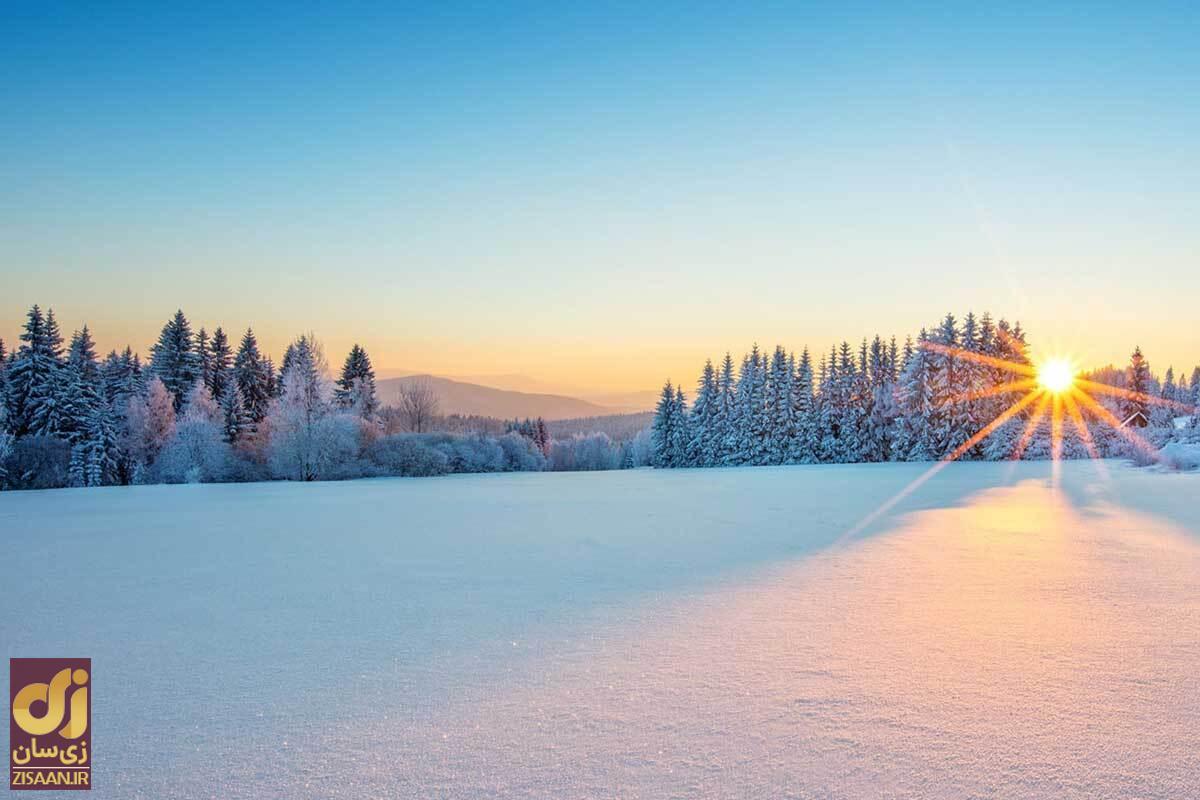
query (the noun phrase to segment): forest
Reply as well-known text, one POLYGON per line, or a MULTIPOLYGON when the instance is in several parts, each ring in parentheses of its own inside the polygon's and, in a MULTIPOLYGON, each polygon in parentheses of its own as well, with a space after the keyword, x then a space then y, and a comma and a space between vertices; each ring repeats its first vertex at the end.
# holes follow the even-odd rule
POLYGON ((690 407, 681 386, 664 384, 652 426, 652 461, 658 467, 689 467, 942 460, 946 458, 984 460, 1107 457, 1134 457, 1144 461, 1148 447, 1161 447, 1171 441, 1200 442, 1200 367, 1194 368, 1188 381, 1177 381, 1172 367, 1158 379, 1138 347, 1134 349, 1127 369, 1108 367, 1079 376, 1095 392, 1054 398, 1036 393, 1036 381, 1023 375, 1034 372, 1025 331, 1017 324, 969 313, 959 322, 952 313, 899 347, 895 338, 863 340, 857 349, 844 341, 815 363, 807 347, 798 355, 778 346, 770 354, 755 347, 735 366, 730 353, 715 367, 710 359, 704 366, 690 407))
POLYGON ((1172 369, 1157 378, 1138 349, 1126 369, 1107 368, 1089 373, 1089 380, 1124 392, 1076 411, 1081 425, 1056 425, 1054 416, 1031 407, 1005 412, 1030 381, 1015 380, 1004 365, 1029 365, 1028 344, 1022 327, 968 313, 960 323, 950 313, 936 326, 899 346, 895 338, 864 340, 856 350, 845 342, 815 362, 806 347, 798 355, 778 346, 769 354, 754 347, 735 368, 732 356, 704 366, 693 400, 668 380, 654 414, 553 422, 439 415, 437 395, 418 383, 403 390, 394 406, 379 403, 370 356, 355 344, 335 374, 318 339, 310 333, 294 338, 277 366, 248 328, 235 344, 222 328, 194 330, 182 309, 166 321, 145 362, 130 346, 99 358, 90 328, 82 326, 65 342, 54 312, 34 306, 27 313, 19 344, 11 353, 0 340, 0 489, 24 489, 141 484, 282 480, 302 481, 475 472, 731 466, 936 460, 944 458, 991 459, 1137 455, 1117 425, 1093 424, 1108 419, 1134 419, 1151 444, 1200 440, 1195 408, 1200 397, 1200 367, 1178 382, 1172 369))

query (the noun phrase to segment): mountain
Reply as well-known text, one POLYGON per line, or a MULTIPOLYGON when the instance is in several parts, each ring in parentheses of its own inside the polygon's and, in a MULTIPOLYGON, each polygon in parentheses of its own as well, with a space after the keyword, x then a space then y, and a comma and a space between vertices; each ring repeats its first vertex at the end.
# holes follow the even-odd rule
POLYGON ((611 415, 624 409, 604 406, 574 397, 551 394, 521 392, 501 389, 429 375, 411 375, 377 381, 377 392, 382 403, 392 405, 397 402, 400 388, 409 383, 420 381, 428 383, 439 398, 439 413, 489 416, 504 419, 536 417, 552 420, 611 415))
MULTIPOLYGON (((525 375, 496 373, 492 374, 444 374, 437 377, 455 382, 526 394, 575 398, 607 409, 606 413, 637 413, 654 409, 659 397, 659 390, 626 391, 622 392, 596 390, 545 381, 525 375)), ((406 377, 422 374, 419 370, 391 370, 379 370, 381 378, 406 377)))

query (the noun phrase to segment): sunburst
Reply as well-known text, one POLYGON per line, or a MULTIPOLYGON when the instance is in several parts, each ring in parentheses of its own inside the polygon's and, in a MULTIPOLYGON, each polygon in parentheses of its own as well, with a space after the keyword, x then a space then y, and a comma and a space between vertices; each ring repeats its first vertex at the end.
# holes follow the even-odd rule
POLYGON ((934 464, 843 535, 841 539, 850 538, 880 518, 952 462, 957 460, 987 439, 1006 423, 1031 408, 1021 433, 1009 455, 1012 460, 1020 460, 1037 431, 1049 416, 1050 422, 1052 471, 1057 484, 1058 467, 1063 455, 1064 421, 1069 418, 1091 460, 1096 460, 1100 469, 1104 469, 1100 453, 1083 410, 1087 410, 1094 419, 1108 426, 1143 454, 1155 461, 1160 459, 1158 452, 1136 429, 1118 418, 1092 395, 1099 394, 1135 401, 1146 407, 1161 406, 1189 415, 1197 413, 1195 406, 1082 378, 1070 359, 1059 357, 1047 358, 1034 365, 1011 361, 933 342, 922 342, 924 350, 996 368, 1013 376, 1009 381, 988 389, 966 393, 950 398, 950 404, 1013 394, 1020 396, 970 438, 934 464))

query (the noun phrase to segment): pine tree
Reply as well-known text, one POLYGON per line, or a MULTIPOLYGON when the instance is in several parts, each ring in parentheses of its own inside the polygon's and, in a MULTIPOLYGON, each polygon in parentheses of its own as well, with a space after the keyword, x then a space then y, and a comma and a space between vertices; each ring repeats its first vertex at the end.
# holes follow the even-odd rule
POLYGON ((663 388, 656 408, 654 420, 652 424, 652 457, 654 466, 667 468, 676 466, 673 462, 675 435, 674 427, 676 422, 675 401, 675 392, 672 383, 668 380, 663 388))
POLYGON ((811 357, 809 350, 806 346, 802 351, 793 381, 792 399, 794 427, 789 459, 790 463, 815 463, 818 459, 819 450, 818 425, 815 411, 814 380, 811 357))
POLYGON ((730 464, 735 446, 733 428, 736 415, 736 386, 733 362, 731 355, 728 351, 723 360, 717 380, 717 400, 712 417, 713 433, 714 465, 730 464))
POLYGON ((792 371, 787 354, 783 347, 777 346, 773 354, 769 370, 766 374, 766 396, 764 406, 766 417, 764 428, 764 463, 773 464, 782 464, 788 461, 791 442, 795 433, 795 422, 793 412, 793 400, 792 371))
POLYGON ((227 443, 234 444, 240 437, 245 430, 249 421, 241 400, 241 393, 236 385, 230 385, 221 403, 223 422, 223 438, 227 443))
POLYGON ((245 413, 246 421, 251 425, 257 425, 266 415, 269 403, 273 395, 271 375, 268 364, 260 355, 257 342, 252 330, 248 328, 242 339, 234 364, 234 378, 245 413))
POLYGON ((912 348, 906 360, 906 365, 899 379, 900 386, 899 395, 900 425, 898 436, 896 458, 913 461, 925 461, 935 457, 932 426, 935 401, 933 379, 934 375, 933 352, 923 346, 928 333, 922 328, 916 346, 912 348))
POLYGON ((552 440, 545 422, 543 418, 539 416, 534 424, 533 437, 533 441, 544 457, 549 457, 551 448, 552 440))
POLYGON ((87 421, 72 449, 69 470, 69 479, 72 486, 89 487, 109 485, 117 482, 120 457, 111 409, 105 403, 97 403, 90 408, 87 421))
POLYGON ((1131 395, 1126 396, 1122 408, 1122 419, 1128 419, 1139 413, 1148 420, 1147 405, 1145 398, 1149 391, 1151 378, 1148 364, 1145 359, 1139 347, 1135 347, 1126 375, 1126 386, 1131 395))
POLYGON ((211 391, 213 367, 211 347, 208 335, 204 327, 201 327, 195 338, 196 359, 198 364, 199 372, 198 378, 202 385, 209 390, 211 397, 211 391))
POLYGON ((933 452, 929 455, 935 458, 941 458, 950 454, 971 435, 966 429, 966 423, 958 403, 961 387, 960 371, 962 360, 951 351, 959 346, 959 334, 956 320, 953 315, 948 313, 931 339, 938 347, 929 355, 933 367, 932 384, 934 399, 934 413, 931 426, 933 452))
POLYGON ((9 364, 7 372, 7 389, 8 427, 17 436, 57 433, 59 428, 58 401, 61 394, 62 341, 51 310, 45 317, 35 304, 30 310, 20 338, 22 343, 9 364))
POLYGON ((702 467, 714 466, 717 462, 717 432, 716 417, 719 410, 719 390, 715 370, 710 359, 705 364, 698 386, 691 417, 692 424, 689 436, 688 459, 690 465, 702 467))
POLYGON ((677 386, 671 409, 673 420, 671 428, 670 449, 670 457, 673 466, 680 467, 690 466, 688 459, 689 435, 689 423, 686 400, 681 388, 677 386))
POLYGON ((115 351, 110 352, 101 368, 101 394, 110 407, 120 412, 126 407, 129 397, 136 394, 140 394, 143 388, 138 373, 138 362, 130 347, 127 346, 122 354, 118 355, 115 351))
MULTIPOLYGON (((0 436, 5 435, 7 430, 7 417, 8 413, 7 404, 7 386, 8 358, 4 342, 0 337, 0 436)), ((4 478, 1 473, 0 478, 4 478)))
POLYGON ((57 433, 73 443, 77 443, 88 436, 96 424, 94 417, 97 412, 108 408, 102 393, 100 366, 96 358, 94 343, 86 326, 73 334, 66 362, 60 370, 57 401, 59 422, 57 433))
POLYGON ((339 407, 348 409, 353 408, 365 419, 372 419, 377 411, 379 404, 376 395, 375 375, 369 357, 364 349, 355 343, 348 355, 335 388, 335 401, 339 407))
POLYGON ((182 310, 178 310, 173 318, 164 325, 158 341, 151 349, 151 373, 162 381, 164 386, 172 394, 175 411, 179 412, 184 404, 187 393, 201 376, 201 366, 190 324, 182 310))
POLYGON ((1178 402, 1178 395, 1173 366, 1169 366, 1164 376, 1160 394, 1162 399, 1166 400, 1170 403, 1178 402))
POLYGON ((232 369, 232 353, 227 336, 220 326, 214 332, 209 350, 209 375, 207 385, 212 396, 219 404, 223 401, 233 382, 232 369))

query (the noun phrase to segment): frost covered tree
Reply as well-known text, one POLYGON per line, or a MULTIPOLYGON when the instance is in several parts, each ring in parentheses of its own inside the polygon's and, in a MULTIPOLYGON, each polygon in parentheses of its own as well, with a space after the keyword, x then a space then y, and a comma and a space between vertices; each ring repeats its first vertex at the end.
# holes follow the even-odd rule
POLYGON ((236 384, 233 375, 233 357, 228 338, 222 328, 218 327, 214 332, 210 346, 208 358, 209 364, 206 384, 213 399, 220 404, 236 384))
POLYGON ((793 463, 813 463, 818 460, 819 448, 818 426, 815 412, 814 379, 811 357, 809 350, 806 346, 801 353, 792 386, 792 399, 794 427, 789 456, 789 461, 793 463))
POLYGON ((733 430, 736 414, 736 405, 734 369, 731 354, 727 352, 723 360, 717 382, 717 398, 712 417, 713 433, 714 465, 730 464, 735 446, 733 430))
POLYGON ((354 344, 344 363, 341 374, 336 384, 334 395, 337 405, 344 409, 350 409, 364 419, 373 419, 378 411, 379 403, 376 394, 375 374, 369 356, 361 346, 354 344))
POLYGON ((778 345, 774 351, 766 378, 764 411, 766 416, 764 431, 763 464, 783 464, 789 460, 792 439, 795 434, 795 421, 793 413, 793 364, 784 348, 778 345))
POLYGON ((719 389, 717 383, 716 373, 711 360, 707 360, 700 378, 691 417, 692 423, 688 433, 689 441, 687 456, 688 462, 693 466, 713 466, 717 461, 717 427, 715 419, 719 404, 719 389))
POLYGON ((62 341, 51 310, 45 317, 38 305, 34 305, 28 313, 20 339, 21 343, 7 370, 7 387, 6 396, 9 429, 17 436, 54 434, 58 428, 57 404, 60 391, 60 374, 62 367, 62 341))
POLYGON ((105 402, 95 402, 88 406, 86 419, 77 434, 72 450, 69 471, 71 485, 79 487, 93 487, 115 484, 119 479, 120 455, 117 432, 114 423, 112 409, 105 402))
POLYGON ((213 367, 211 346, 209 337, 205 328, 201 327, 195 338, 196 359, 199 370, 198 380, 207 387, 211 387, 213 367))
POLYGON ((162 449, 173 437, 176 426, 176 416, 173 397, 159 378, 155 377, 150 380, 145 398, 137 394, 130 398, 126 414, 127 422, 121 446, 130 462, 129 470, 132 475, 144 475, 145 468, 152 464, 162 449))
POLYGON ((280 395, 272 404, 268 419, 270 434, 268 460, 275 477, 291 480, 310 481, 335 477, 356 459, 359 447, 359 425, 355 414, 335 413, 332 401, 332 385, 322 345, 310 334, 299 336, 289 349, 291 357, 285 361, 286 367, 280 377, 281 387, 280 395))
POLYGON ((681 390, 676 388, 668 381, 663 388, 651 428, 653 460, 655 466, 668 468, 688 466, 689 428, 686 413, 686 402, 681 390))
POLYGON ((157 342, 151 349, 150 373, 159 379, 172 396, 175 412, 180 411, 185 401, 187 393, 201 376, 201 366, 190 324, 182 310, 177 310, 176 314, 164 325, 157 342))
POLYGON ((673 428, 673 435, 671 443, 672 457, 676 466, 686 467, 690 465, 688 461, 689 432, 690 428, 688 417, 686 400, 681 387, 677 387, 673 405, 673 413, 675 418, 673 428))
POLYGON ((271 370, 259 351, 257 340, 252 330, 248 328, 242 339, 234 364, 234 382, 240 394, 242 404, 248 424, 252 426, 261 421, 267 414, 269 403, 273 394, 271 370))
POLYGON ((1140 413, 1148 419, 1147 405, 1144 397, 1148 395, 1151 379, 1149 366, 1139 347, 1135 347, 1126 374, 1126 387, 1134 396, 1126 396, 1121 411, 1123 419, 1127 419, 1136 414, 1140 413))
POLYGON ((224 422, 222 411, 213 398, 207 385, 200 378, 188 394, 184 413, 178 420, 173 434, 154 461, 153 478, 164 483, 185 483, 218 482, 227 479, 230 470, 231 452, 223 436, 224 422))
POLYGON ((221 404, 222 418, 222 431, 224 440, 228 443, 233 444, 237 442, 247 427, 248 421, 241 399, 241 392, 236 387, 231 385, 228 389, 221 404))

